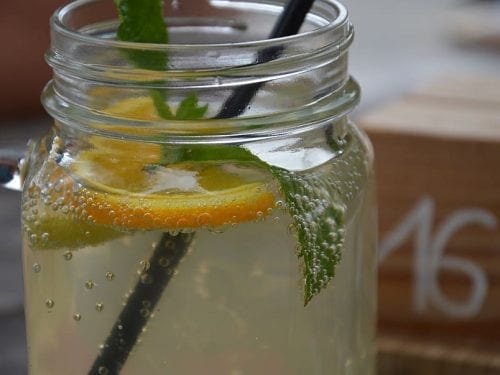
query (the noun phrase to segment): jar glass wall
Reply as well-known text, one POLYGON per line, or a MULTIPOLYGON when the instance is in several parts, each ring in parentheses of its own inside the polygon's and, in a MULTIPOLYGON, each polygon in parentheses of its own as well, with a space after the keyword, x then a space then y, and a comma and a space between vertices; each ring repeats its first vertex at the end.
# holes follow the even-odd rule
POLYGON ((346 117, 358 101, 359 89, 347 72, 347 49, 353 34, 344 8, 334 1, 317 0, 299 36, 264 40, 281 9, 280 3, 215 1, 206 5, 202 15, 186 7, 166 7, 171 44, 163 46, 115 41, 116 22, 112 1, 85 1, 74 2, 58 11, 52 19, 52 46, 46 57, 55 74, 44 93, 43 102, 55 121, 53 131, 34 145, 29 159, 23 197, 24 263, 29 364, 31 374, 99 373, 199 374, 368 374, 373 372, 375 307, 375 218, 371 148, 365 135, 346 117), (235 116, 220 116, 232 97, 258 84, 250 103, 235 116), (279 51, 270 62, 258 60, 265 49, 279 51), (148 54, 147 64, 138 67, 131 55, 148 54), (186 107, 198 109, 198 116, 187 115, 186 107), (157 70, 158 55, 168 68, 157 70), (166 105, 171 115, 161 112, 166 105))

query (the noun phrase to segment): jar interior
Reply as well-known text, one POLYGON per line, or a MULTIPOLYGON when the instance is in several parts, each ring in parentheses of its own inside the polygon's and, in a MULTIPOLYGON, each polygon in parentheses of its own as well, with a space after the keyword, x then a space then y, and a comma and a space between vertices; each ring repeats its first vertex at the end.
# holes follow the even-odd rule
MULTIPOLYGON (((246 42, 254 42, 267 39, 284 5, 284 1, 268 1, 186 0, 174 1, 164 3, 164 12, 169 30, 169 44, 220 44, 246 42)), ((110 1, 92 0, 77 1, 66 7, 60 15, 59 19, 66 28, 74 32, 89 36, 112 40, 116 40, 116 32, 119 22, 115 5, 110 1)), ((328 25, 339 16, 339 10, 331 6, 326 8, 324 4, 313 8, 302 26, 299 33, 306 33, 328 25)))

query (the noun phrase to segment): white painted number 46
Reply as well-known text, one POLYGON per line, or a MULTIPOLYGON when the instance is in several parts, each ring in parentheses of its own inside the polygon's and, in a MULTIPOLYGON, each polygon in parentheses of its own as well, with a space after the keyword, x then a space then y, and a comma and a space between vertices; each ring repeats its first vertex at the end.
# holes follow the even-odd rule
POLYGON ((448 316, 459 318, 471 318, 480 311, 486 297, 488 288, 488 281, 483 269, 469 260, 455 256, 444 254, 445 247, 452 235, 460 229, 468 225, 480 225, 493 231, 497 224, 495 216, 489 211, 478 208, 469 208, 457 210, 445 218, 433 237, 431 232, 434 217, 435 205, 433 199, 428 196, 423 196, 416 205, 397 227, 390 231, 380 244, 379 253, 379 262, 381 262, 408 239, 413 231, 415 233, 414 240, 414 307, 417 313, 423 313, 427 311, 430 304, 448 316), (438 280, 438 275, 441 268, 467 275, 471 282, 472 287, 468 298, 464 301, 455 301, 447 297, 440 288, 438 280))

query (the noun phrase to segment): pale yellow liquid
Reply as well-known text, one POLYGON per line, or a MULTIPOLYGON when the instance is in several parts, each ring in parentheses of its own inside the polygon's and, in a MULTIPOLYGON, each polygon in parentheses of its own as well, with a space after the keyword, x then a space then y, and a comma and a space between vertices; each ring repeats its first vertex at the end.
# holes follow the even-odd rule
MULTIPOLYGON (((261 374, 307 375, 346 374, 365 375, 373 373, 374 296, 373 211, 371 195, 351 185, 353 193, 346 219, 344 251, 334 279, 304 307, 301 263, 297 256, 297 240, 285 210, 277 208, 260 222, 241 223, 219 232, 204 229, 197 230, 189 251, 177 268, 122 369, 120 374, 224 375, 261 374)), ((156 245, 162 236, 161 232, 136 231, 94 247, 89 247, 70 252, 66 249, 52 250, 32 250, 25 239, 24 262, 27 333, 29 346, 29 370, 31 375, 87 374, 100 351, 126 302, 127 297, 138 282, 156 245)), ((101 374, 112 374, 104 367, 101 374)))

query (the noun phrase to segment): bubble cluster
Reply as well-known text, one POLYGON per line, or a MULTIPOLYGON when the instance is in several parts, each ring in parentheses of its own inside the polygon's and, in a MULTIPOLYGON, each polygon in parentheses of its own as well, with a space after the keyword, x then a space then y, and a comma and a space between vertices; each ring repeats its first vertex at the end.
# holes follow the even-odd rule
POLYGON ((342 232, 344 209, 334 198, 334 193, 320 174, 301 174, 280 170, 274 171, 284 183, 282 189, 286 199, 289 212, 293 220, 292 231, 296 232, 299 239, 298 255, 303 261, 305 304, 324 287, 325 287, 334 275, 335 267, 340 259, 343 241, 343 232, 342 232))

